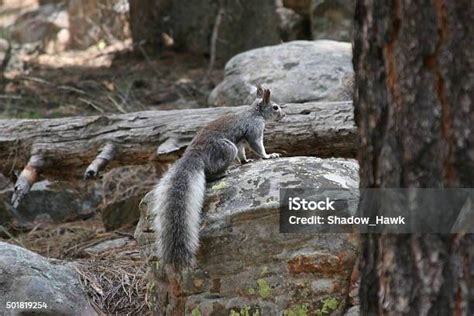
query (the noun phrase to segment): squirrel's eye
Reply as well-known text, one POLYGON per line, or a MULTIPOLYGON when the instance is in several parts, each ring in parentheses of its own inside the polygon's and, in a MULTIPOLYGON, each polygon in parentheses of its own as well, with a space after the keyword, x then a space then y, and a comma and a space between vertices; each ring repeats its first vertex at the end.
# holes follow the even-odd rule
POLYGON ((277 105, 274 105, 273 108, 273 110, 278 110, 279 109, 277 105))

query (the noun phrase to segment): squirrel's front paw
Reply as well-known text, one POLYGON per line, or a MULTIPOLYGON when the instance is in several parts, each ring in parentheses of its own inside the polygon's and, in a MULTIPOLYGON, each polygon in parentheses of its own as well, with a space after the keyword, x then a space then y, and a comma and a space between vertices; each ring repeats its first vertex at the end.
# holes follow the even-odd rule
POLYGON ((267 157, 263 158, 266 159, 273 159, 278 158, 282 155, 278 153, 270 153, 272 154, 268 154, 267 157))
POLYGON ((244 159, 246 160, 242 160, 241 163, 242 164, 246 164, 254 161, 252 160, 254 159, 244 159))

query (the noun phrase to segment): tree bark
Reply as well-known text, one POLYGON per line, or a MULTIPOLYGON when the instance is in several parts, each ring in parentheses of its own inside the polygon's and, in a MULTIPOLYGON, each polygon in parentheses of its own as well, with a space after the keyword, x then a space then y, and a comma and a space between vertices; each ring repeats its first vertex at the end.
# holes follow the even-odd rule
POLYGON ((146 51, 155 52, 163 48, 163 32, 169 35, 170 31, 169 21, 167 22, 166 16, 168 16, 172 0, 129 0, 130 11, 130 27, 135 50, 142 54, 142 49, 146 49, 146 51))
MULTIPOLYGON (((41 164, 30 164, 31 174, 63 179, 95 177, 104 166, 112 167, 143 164, 153 161, 159 163, 168 163, 174 161, 190 142, 197 131, 209 122, 226 113, 242 111, 244 107, 220 108, 138 112, 119 115, 32 120, 0 120, 0 171, 7 176, 13 170, 23 169, 31 157, 41 157, 41 164)), ((268 151, 282 152, 284 156, 306 155, 323 156, 354 157, 356 152, 355 139, 355 129, 351 102, 322 103, 313 102, 302 104, 288 104, 283 106, 287 116, 280 122, 267 124, 265 141, 268 151)))
MULTIPOLYGON (((415 2, 396 0, 387 1, 359 0, 356 4, 353 59, 356 73, 355 118, 358 129, 361 187, 382 188, 410 187, 437 188, 474 187, 474 107, 473 103, 474 43, 472 28, 473 0, 439 0, 415 2)), ((412 234, 408 235, 369 234, 363 236, 363 251, 360 294, 362 315, 474 315, 474 236, 469 234, 431 235, 412 234)))

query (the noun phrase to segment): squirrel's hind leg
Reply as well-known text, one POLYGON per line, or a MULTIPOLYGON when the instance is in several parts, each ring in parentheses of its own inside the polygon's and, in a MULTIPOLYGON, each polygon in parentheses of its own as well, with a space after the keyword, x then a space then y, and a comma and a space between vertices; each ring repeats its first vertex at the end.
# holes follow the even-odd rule
POLYGON ((213 181, 221 178, 225 176, 228 168, 237 157, 238 153, 238 149, 236 145, 232 142, 226 139, 222 139, 209 145, 213 147, 209 152, 209 155, 206 160, 206 177, 208 181, 213 181))

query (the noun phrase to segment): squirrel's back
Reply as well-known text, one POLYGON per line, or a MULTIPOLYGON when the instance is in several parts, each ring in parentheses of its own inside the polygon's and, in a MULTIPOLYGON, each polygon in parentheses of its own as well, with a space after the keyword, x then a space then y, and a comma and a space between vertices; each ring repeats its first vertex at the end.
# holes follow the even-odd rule
POLYGON ((197 148, 207 143, 210 139, 221 138, 227 139, 236 144, 244 138, 248 129, 253 127, 258 124, 263 124, 263 117, 256 115, 254 115, 255 109, 250 107, 242 112, 227 114, 211 122, 199 131, 196 135, 188 148, 190 149, 197 148))

